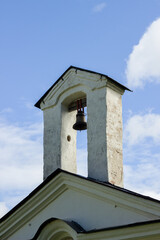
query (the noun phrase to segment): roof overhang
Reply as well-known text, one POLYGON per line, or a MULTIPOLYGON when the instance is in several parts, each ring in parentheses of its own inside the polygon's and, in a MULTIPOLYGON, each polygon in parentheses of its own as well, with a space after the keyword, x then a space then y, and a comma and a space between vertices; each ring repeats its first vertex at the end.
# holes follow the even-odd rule
POLYGON ((106 75, 101 73, 85 69, 73 66, 70 66, 54 83, 44 94, 37 102, 35 105, 35 107, 40 108, 40 105, 41 103, 49 93, 61 79, 63 81, 65 75, 72 69, 76 71, 76 72, 79 71, 88 73, 95 74, 100 76, 100 78, 104 77, 108 80, 110 84, 113 84, 120 88, 124 91, 126 90, 131 91, 131 90, 118 82, 106 75))

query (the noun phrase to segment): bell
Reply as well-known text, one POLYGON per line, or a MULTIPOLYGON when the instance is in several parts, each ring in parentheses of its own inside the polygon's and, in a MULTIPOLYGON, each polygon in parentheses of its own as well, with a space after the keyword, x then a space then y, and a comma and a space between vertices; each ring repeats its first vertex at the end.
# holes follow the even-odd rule
POLYGON ((80 130, 86 130, 87 128, 87 124, 85 120, 85 116, 83 111, 79 110, 78 111, 76 115, 76 122, 73 126, 73 129, 78 130, 82 131, 80 130))

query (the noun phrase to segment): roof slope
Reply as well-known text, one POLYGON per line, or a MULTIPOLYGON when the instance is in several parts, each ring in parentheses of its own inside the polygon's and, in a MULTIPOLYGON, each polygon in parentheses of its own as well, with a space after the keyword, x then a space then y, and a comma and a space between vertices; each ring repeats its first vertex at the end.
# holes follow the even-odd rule
POLYGON ((156 203, 160 204, 160 200, 155 199, 145 195, 140 194, 124 188, 119 187, 108 182, 104 182, 90 178, 79 175, 69 172, 66 171, 59 168, 51 174, 37 187, 25 198, 18 204, 13 208, 6 214, 1 218, 0 219, 0 223, 4 221, 6 219, 13 213, 18 209, 30 199, 39 191, 46 185, 54 178, 61 173, 65 173, 65 174, 73 176, 77 178, 83 179, 87 181, 102 185, 118 191, 123 192, 130 195, 136 196, 136 197, 151 201, 156 203))
POLYGON ((94 232, 93 229, 100 231, 100 229, 107 231, 115 227, 121 227, 130 224, 137 224, 138 222, 153 221, 160 219, 160 201, 113 185, 106 182, 102 182, 89 178, 84 177, 59 169, 57 169, 43 182, 24 199, 0 220, 1 226, 2 239, 6 239, 21 240, 22 233, 25 233, 26 239, 32 239, 35 235, 41 225, 49 219, 63 219, 63 221, 75 222, 85 229, 85 233, 90 233, 94 232), (29 229, 29 226, 35 226, 29 229))
POLYGON ((98 75, 106 77, 106 78, 118 86, 125 90, 132 91, 126 87, 113 79, 108 76, 104 74, 89 70, 73 66, 71 66, 54 82, 54 83, 44 94, 37 102, 35 105, 35 107, 40 108, 40 104, 44 99, 47 95, 58 82, 62 79, 63 79, 64 75, 71 69, 75 69, 77 72, 77 70, 85 72, 88 72, 94 74, 98 74, 98 75))

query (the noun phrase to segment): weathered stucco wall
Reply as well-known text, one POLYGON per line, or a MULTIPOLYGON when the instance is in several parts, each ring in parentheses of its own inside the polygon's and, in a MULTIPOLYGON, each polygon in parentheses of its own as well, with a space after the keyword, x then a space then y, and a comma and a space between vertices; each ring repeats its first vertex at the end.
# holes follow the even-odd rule
POLYGON ((73 112, 68 112, 68 110, 67 106, 60 104, 58 104, 52 108, 48 108, 44 110, 44 179, 54 171, 58 168, 69 171, 75 173, 76 173, 76 137, 77 133, 76 131, 72 129, 72 127, 75 122, 75 113, 73 112))
POLYGON ((106 87, 98 89, 98 88, 93 91, 88 93, 87 98, 88 127, 87 131, 88 135, 88 175, 93 178, 98 179, 102 181, 108 181, 116 185, 123 187, 123 167, 122 144, 122 103, 121 98, 122 92, 118 91, 118 89, 113 89, 109 87, 106 87))
POLYGON ((61 130, 61 167, 64 171, 65 170, 75 173, 77 172, 76 155, 76 139, 77 133, 72 127, 75 122, 76 118, 75 111, 71 112, 68 112, 68 107, 63 105, 61 105, 62 107, 61 115, 62 119, 61 130))
POLYGON ((87 121, 88 127, 87 131, 88 143, 88 176, 92 178, 101 180, 102 181, 107 181, 108 179, 107 162, 107 155, 106 122, 107 118, 106 99, 106 87, 98 89, 97 89, 91 92, 87 95, 87 121))
POLYGON ((61 121, 61 110, 57 105, 54 109, 48 108, 50 109, 45 109, 44 113, 43 111, 44 121, 44 134, 43 138, 44 158, 44 178, 45 178, 49 175, 56 169, 61 167, 61 150, 59 142, 60 142, 61 134, 61 125, 59 124, 61 121), (56 148, 56 152, 55 150, 56 148))
POLYGON ((108 178, 110 183, 123 187, 123 160, 122 139, 122 107, 121 94, 115 91, 110 88, 107 88, 107 119, 106 126, 107 146, 107 156, 108 178))

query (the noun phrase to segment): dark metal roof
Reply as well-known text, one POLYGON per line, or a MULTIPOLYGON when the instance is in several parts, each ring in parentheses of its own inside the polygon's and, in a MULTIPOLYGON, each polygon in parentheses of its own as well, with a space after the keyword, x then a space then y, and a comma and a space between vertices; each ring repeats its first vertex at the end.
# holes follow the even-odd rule
POLYGON ((120 229, 132 227, 143 226, 149 224, 147 225, 151 224, 160 223, 160 219, 155 219, 157 220, 152 220, 148 221, 138 222, 130 224, 123 225, 119 226, 109 227, 107 228, 95 229, 83 232, 86 233, 93 233, 105 231, 120 229))
POLYGON ((160 219, 153 220, 140 222, 118 226, 111 227, 98 229, 94 229, 87 231, 80 226, 77 222, 73 221, 68 221, 61 219, 55 218, 51 218, 42 223, 34 236, 31 240, 36 240, 40 234, 43 229, 50 223, 55 221, 58 220, 64 221, 66 223, 73 229, 78 233, 90 234, 93 233, 107 231, 120 229, 131 228, 140 226, 149 225, 153 224, 160 223, 160 219))
POLYGON ((61 79, 62 79, 65 74, 71 69, 73 69, 87 72, 95 74, 100 74, 98 75, 103 76, 107 78, 117 85, 125 90, 131 91, 131 90, 118 82, 104 74, 89 70, 73 66, 70 66, 58 79, 45 93, 37 102, 34 106, 38 108, 40 108, 40 104, 50 91, 59 81, 61 79))
POLYGON ((137 197, 140 198, 151 201, 155 202, 159 204, 160 204, 160 200, 155 199, 148 196, 145 196, 141 194, 128 190, 127 189, 116 186, 108 182, 101 182, 101 181, 86 177, 82 176, 69 172, 66 171, 58 168, 58 169, 51 174, 36 188, 25 198, 18 204, 13 208, 5 215, 0 219, 0 223, 7 219, 13 213, 22 206, 30 199, 48 183, 58 175, 61 173, 64 173, 75 177, 78 178, 85 179, 83 180, 88 181, 108 187, 124 193, 132 195, 137 197))

